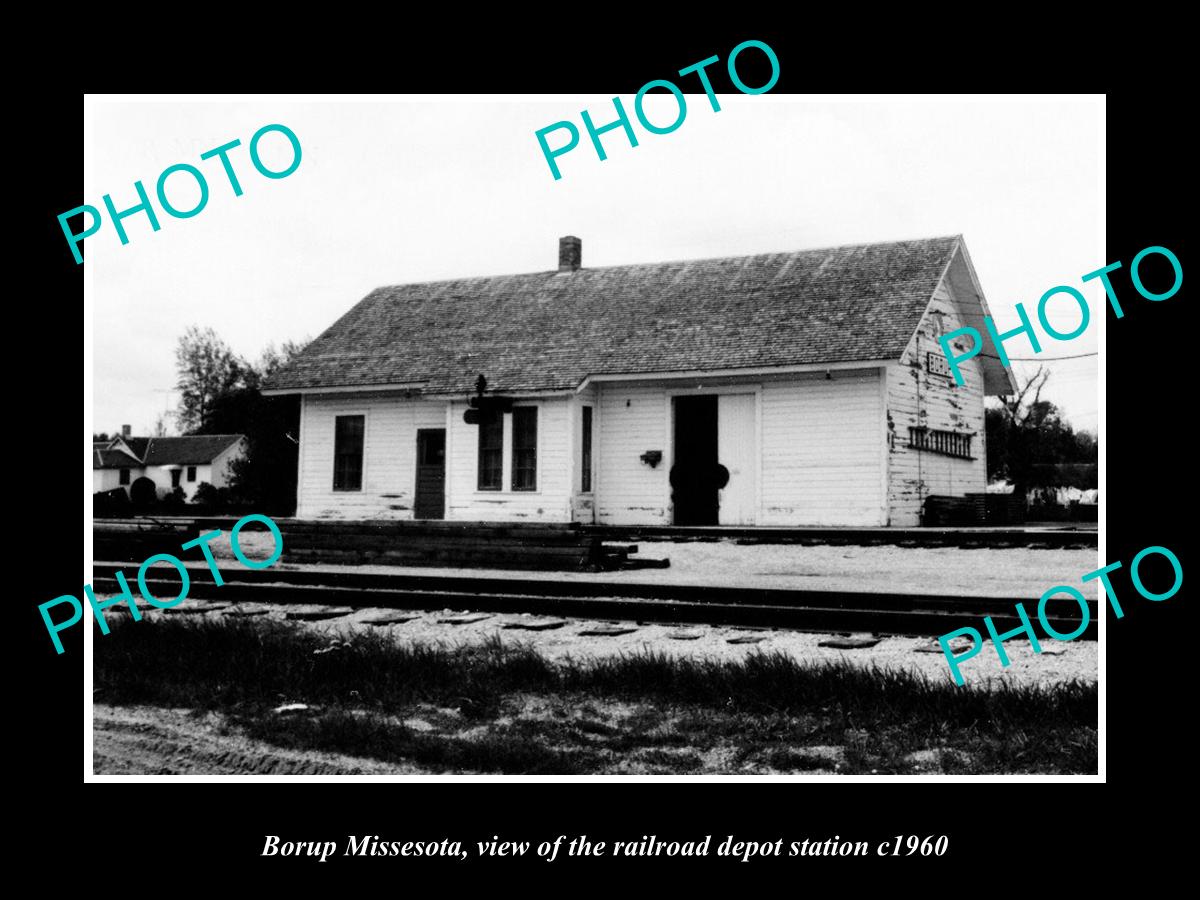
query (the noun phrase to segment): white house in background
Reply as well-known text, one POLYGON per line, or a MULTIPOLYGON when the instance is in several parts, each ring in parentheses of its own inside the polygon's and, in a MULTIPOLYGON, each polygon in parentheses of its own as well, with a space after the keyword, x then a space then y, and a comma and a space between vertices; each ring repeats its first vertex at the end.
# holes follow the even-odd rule
POLYGON ((297 516, 307 518, 445 518, 455 520, 697 525, 828 526, 917 525, 925 498, 986 490, 984 397, 1013 391, 1008 369, 982 354, 961 365, 967 383, 956 388, 936 337, 966 324, 983 331, 988 307, 961 236, 749 256, 598 268, 582 268, 579 238, 561 238, 557 271, 378 288, 350 310, 270 380, 264 393, 301 395, 297 516))
POLYGON ((123 486, 127 491, 133 479, 141 473, 143 463, 118 439, 101 442, 93 442, 92 449, 93 493, 106 491, 123 486))
POLYGON ((143 476, 152 479, 160 497, 170 493, 176 487, 182 488, 188 501, 192 499, 199 484, 207 482, 215 487, 228 486, 232 473, 231 462, 245 454, 245 438, 241 434, 170 437, 132 437, 127 426, 123 426, 121 435, 107 442, 93 443, 93 483, 96 492, 124 486, 128 492, 131 483, 143 476))

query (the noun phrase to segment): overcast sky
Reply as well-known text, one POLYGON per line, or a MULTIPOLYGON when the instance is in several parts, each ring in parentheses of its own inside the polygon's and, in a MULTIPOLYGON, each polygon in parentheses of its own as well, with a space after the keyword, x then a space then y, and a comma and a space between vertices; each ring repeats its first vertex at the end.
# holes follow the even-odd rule
MULTIPOLYGON (((1036 321, 1036 300, 1052 285, 1079 287, 1091 302, 1093 321, 1084 335, 1070 342, 1043 341, 1045 357, 1095 352, 1104 300, 1096 281, 1085 289, 1079 277, 1103 265, 1101 107, 1093 100, 820 101, 804 97, 719 95, 720 113, 701 95, 688 95, 688 117, 671 135, 649 135, 636 124, 640 146, 631 148, 619 129, 603 136, 609 159, 599 162, 584 132, 580 146, 558 159, 564 177, 554 181, 533 135, 540 127, 590 111, 597 125, 611 120, 611 96, 500 100, 451 98, 301 102, 294 99, 141 102, 89 100, 84 201, 100 208, 107 192, 119 211, 137 203, 133 182, 140 179, 152 197, 159 172, 178 162, 200 167, 211 187, 208 206, 191 219, 171 219, 157 206, 161 230, 154 233, 142 213, 124 220, 131 243, 122 247, 110 221, 86 243, 94 345, 94 430, 112 431, 125 422, 144 435, 163 411, 176 406, 174 348, 187 325, 212 326, 239 353, 254 360, 267 344, 318 335, 372 289, 385 284, 554 269, 560 235, 580 236, 585 267, 736 255, 962 233, 994 315, 1001 326, 1017 325, 1014 304, 1022 300, 1036 321), (291 176, 273 181, 257 174, 247 155, 251 134, 271 122, 290 126, 303 146, 302 164, 291 176), (199 154, 237 138, 243 144, 229 154, 245 194, 235 198, 217 159, 201 162, 199 154)), ((1047 393, 1077 427, 1096 428, 1096 356, 1055 363, 1047 393)), ((286 139, 273 133, 260 144, 265 164, 279 170, 291 159, 286 139)), ((172 175, 167 197, 184 210, 199 194, 187 175, 172 175)), ((667 94, 646 104, 650 121, 669 124, 677 111, 667 94)), ((1051 322, 1070 331, 1079 317, 1062 298, 1051 322)), ((1013 356, 1033 356, 1022 338, 1006 346, 1013 356)))

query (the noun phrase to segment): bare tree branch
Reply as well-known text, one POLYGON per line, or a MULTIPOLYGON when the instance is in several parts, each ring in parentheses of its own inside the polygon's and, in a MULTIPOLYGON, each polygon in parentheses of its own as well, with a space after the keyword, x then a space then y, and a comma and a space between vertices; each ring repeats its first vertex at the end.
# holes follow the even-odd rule
POLYGON ((1016 396, 1004 404, 1014 425, 1019 428, 1024 426, 1029 416, 1040 401, 1040 395, 1050 375, 1050 371, 1043 366, 1039 366, 1037 372, 1029 379, 1025 383, 1016 396), (1035 392, 1032 400, 1029 404, 1025 402, 1031 390, 1035 392))

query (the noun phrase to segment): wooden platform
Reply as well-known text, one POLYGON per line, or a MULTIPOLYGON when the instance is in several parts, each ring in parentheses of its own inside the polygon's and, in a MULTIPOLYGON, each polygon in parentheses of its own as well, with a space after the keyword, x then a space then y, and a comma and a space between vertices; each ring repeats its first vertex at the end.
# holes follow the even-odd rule
POLYGON ((573 571, 611 569, 627 565, 636 546, 606 546, 602 536, 588 534, 573 524, 475 523, 436 521, 327 521, 279 520, 284 540, 284 560, 290 562, 471 567, 559 570, 573 571))
MULTIPOLYGON (((593 571, 666 566, 666 560, 629 560, 638 551, 635 545, 607 545, 601 536, 588 534, 575 524, 476 523, 435 521, 323 521, 279 518, 276 522, 283 536, 283 561, 299 563, 368 564, 569 571, 593 571)), ((237 518, 152 518, 98 519, 94 522, 94 559, 139 562, 154 554, 167 553, 182 559, 200 559, 200 550, 181 551, 182 544, 212 530, 231 531, 237 518)), ((248 531, 262 530, 263 526, 255 522, 246 526, 248 531)))

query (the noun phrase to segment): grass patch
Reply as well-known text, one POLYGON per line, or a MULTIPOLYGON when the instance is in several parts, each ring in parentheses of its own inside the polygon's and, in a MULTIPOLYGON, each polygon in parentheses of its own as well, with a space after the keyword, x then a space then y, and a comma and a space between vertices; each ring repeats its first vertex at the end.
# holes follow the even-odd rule
POLYGON ((803 750, 782 747, 771 751, 767 754, 766 758, 771 767, 780 771, 802 771, 832 769, 835 764, 834 760, 824 755, 803 750))
POLYGON ((801 771, 832 768, 842 772, 1096 772, 1098 695, 1095 683, 1078 680, 1052 685, 957 686, 912 671, 861 667, 842 662, 802 662, 781 653, 755 653, 742 660, 700 660, 649 651, 595 659, 552 662, 527 646, 493 641, 462 647, 406 644, 379 630, 336 638, 274 619, 167 619, 119 624, 95 646, 95 684, 104 703, 154 705, 220 711, 251 737, 284 747, 414 763, 435 771, 577 774, 642 767, 649 772, 801 771), (418 709, 442 709, 420 733, 402 723, 418 709), (276 716, 269 709, 287 701, 313 705, 308 714, 276 716), (936 765, 917 765, 907 757, 929 749, 943 750, 936 765), (719 757, 723 767, 704 768, 719 757))
POLYGON ((285 748, 331 752, 400 763, 414 762, 436 772, 464 772, 538 774, 583 774, 595 767, 594 754, 578 751, 560 751, 506 730, 472 739, 439 735, 417 735, 401 723, 389 721, 377 715, 361 715, 338 709, 307 717, 247 716, 243 714, 235 717, 247 735, 285 748))

